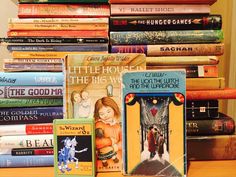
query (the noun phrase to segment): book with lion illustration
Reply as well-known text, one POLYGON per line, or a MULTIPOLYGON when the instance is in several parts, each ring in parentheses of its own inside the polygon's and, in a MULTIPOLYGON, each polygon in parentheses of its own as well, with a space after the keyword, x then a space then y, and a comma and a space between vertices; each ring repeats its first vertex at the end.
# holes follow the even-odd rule
POLYGON ((64 101, 65 101, 64 108, 65 118, 70 119, 84 119, 93 118, 95 121, 95 133, 96 155, 96 166, 98 172, 111 171, 121 171, 122 167, 122 138, 121 115, 121 102, 120 96, 121 92, 120 79, 121 81, 120 72, 127 70, 144 70, 146 65, 145 60, 145 54, 87 54, 85 55, 68 55, 65 59, 64 63, 65 71, 64 69, 66 80, 65 84, 64 101))
POLYGON ((131 175, 164 176, 177 176, 181 177, 186 175, 186 166, 185 129, 185 95, 186 89, 185 80, 186 74, 184 70, 154 70, 152 71, 130 71, 122 73, 122 111, 123 142, 123 168, 124 174, 131 175))

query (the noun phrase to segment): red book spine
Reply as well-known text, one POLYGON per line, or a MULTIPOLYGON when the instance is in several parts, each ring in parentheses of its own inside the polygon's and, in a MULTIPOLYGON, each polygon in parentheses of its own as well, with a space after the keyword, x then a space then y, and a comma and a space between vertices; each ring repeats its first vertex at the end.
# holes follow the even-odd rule
POLYGON ((75 37, 79 38, 88 37, 108 37, 108 31, 104 30, 98 31, 90 31, 86 30, 78 31, 71 31, 65 30, 59 31, 60 30, 54 31, 47 31, 49 30, 41 31, 35 31, 25 30, 19 31, 11 30, 13 31, 8 31, 7 35, 9 36, 7 37, 75 37))
POLYGON ((59 17, 63 18, 74 17, 109 17, 110 15, 110 10, 109 5, 87 4, 19 4, 18 7, 18 17, 21 18, 27 18, 48 17, 52 17, 50 18, 59 17))
POLYGON ((53 155, 53 149, 49 149, 51 148, 47 149, 35 149, 34 151, 34 155, 53 155))
POLYGON ((212 90, 202 90, 186 91, 186 94, 187 100, 199 100, 222 99, 236 99, 236 89, 234 88, 224 88, 226 89, 212 90))
POLYGON ((26 125, 26 130, 25 130, 27 135, 40 134, 53 134, 53 128, 52 124, 38 124, 36 125, 32 124, 28 124, 30 125, 26 125))

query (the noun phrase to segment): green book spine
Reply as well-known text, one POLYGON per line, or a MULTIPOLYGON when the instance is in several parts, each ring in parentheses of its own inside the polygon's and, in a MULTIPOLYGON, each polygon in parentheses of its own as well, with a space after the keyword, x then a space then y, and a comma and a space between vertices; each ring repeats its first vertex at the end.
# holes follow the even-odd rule
POLYGON ((5 107, 5 108, 10 107, 41 107, 58 106, 62 106, 63 104, 63 99, 59 98, 47 98, 47 99, 42 98, 38 98, 20 99, 16 99, 12 98, 8 99, 4 98, 5 99, 0 99, 0 108, 5 107))
POLYGON ((53 123, 54 133, 54 171, 55 177, 96 177, 95 170, 95 127, 94 129, 95 124, 93 119, 87 118, 85 119, 63 119, 61 120, 55 119, 53 123))
POLYGON ((69 3, 67 4, 74 3, 108 3, 108 0, 18 0, 20 4, 21 3, 69 3))

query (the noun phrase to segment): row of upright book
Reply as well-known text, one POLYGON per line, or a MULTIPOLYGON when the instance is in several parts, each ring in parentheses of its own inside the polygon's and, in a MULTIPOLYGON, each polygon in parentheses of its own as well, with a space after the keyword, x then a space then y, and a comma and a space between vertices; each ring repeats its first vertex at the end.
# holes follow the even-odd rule
MULTIPOLYGON (((227 139, 235 139, 235 124, 233 119, 219 111, 218 99, 236 98, 236 93, 235 89, 225 87, 225 80, 218 71, 219 56, 224 53, 223 34, 221 29, 222 23, 221 15, 210 14, 210 5, 214 4, 217 0, 179 0, 174 2, 167 0, 148 0, 144 2, 137 0, 127 0, 93 1, 73 0, 69 1, 59 0, 19 0, 18 18, 9 19, 9 30, 6 38, 1 38, 1 44, 7 48, 12 55, 12 59, 4 59, 3 67, 6 73, 1 73, 2 84, 1 89, 2 94, 0 114, 2 118, 0 132, 1 156, 1 167, 38 166, 57 166, 57 173, 70 173, 72 163, 66 162, 62 166, 53 163, 53 136, 52 125, 53 119, 62 119, 64 114, 64 118, 85 119, 92 117, 95 121, 96 168, 98 172, 122 170, 122 161, 127 165, 123 168, 128 174, 140 159, 147 165, 152 162, 166 168, 171 161, 173 136, 168 133, 173 128, 169 116, 175 109, 169 108, 170 103, 183 106, 183 96, 177 94, 165 96, 154 93, 160 86, 153 84, 155 77, 150 77, 154 80, 148 83, 148 79, 136 74, 141 80, 130 80, 130 89, 141 93, 136 95, 128 94, 125 101, 125 108, 128 112, 137 111, 133 107, 135 103, 140 105, 140 124, 135 124, 136 128, 140 125, 140 138, 136 139, 140 147, 136 149, 139 159, 133 163, 130 159, 137 158, 129 152, 129 157, 122 160, 122 152, 132 149, 132 135, 137 136, 135 132, 129 133, 134 125, 131 121, 123 123, 120 114, 123 107, 121 100, 120 73, 125 70, 148 70, 152 73, 164 69, 186 69, 186 126, 188 146, 188 160, 236 159, 233 150, 225 152, 224 150, 228 145, 227 139), (115 115, 106 122, 98 112, 103 105, 111 107, 115 115), (137 87, 144 87, 150 94, 145 96, 137 87), (145 88, 145 84, 151 85, 152 89, 145 88), (204 152, 199 152, 200 148, 206 148, 204 152), (124 139, 126 146, 121 147, 124 139), (144 86, 140 84, 143 78, 144 86), (11 161, 10 165, 5 162, 11 161)), ((136 169, 137 174, 154 175, 157 171, 142 172, 143 165, 136 169)), ((184 165, 176 168, 185 174, 184 165)), ((169 80, 173 87, 177 84, 177 80, 169 80)), ((180 118, 184 116, 178 112, 180 118)))

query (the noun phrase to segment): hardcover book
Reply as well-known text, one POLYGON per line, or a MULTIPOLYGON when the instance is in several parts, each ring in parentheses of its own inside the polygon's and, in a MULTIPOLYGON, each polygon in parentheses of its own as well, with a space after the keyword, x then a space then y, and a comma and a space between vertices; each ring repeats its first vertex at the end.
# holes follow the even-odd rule
POLYGON ((54 171, 56 177, 80 177, 78 176, 85 177, 95 177, 95 144, 94 140, 95 136, 94 119, 65 119, 63 120, 55 120, 54 123, 54 171))
POLYGON ((90 55, 68 55, 65 60, 65 74, 66 78, 65 87, 65 102, 64 106, 65 118, 85 119, 90 117, 95 119, 96 145, 97 171, 121 171, 122 154, 121 156, 122 147, 120 108, 120 73, 125 70, 144 70, 146 65, 144 54, 98 54, 96 55, 92 54, 90 55))
POLYGON ((165 176, 186 176, 185 137, 185 70, 167 70, 157 71, 140 71, 126 72, 122 74, 122 91, 123 137, 123 156, 124 174, 129 175, 165 176))
POLYGON ((217 77, 219 78, 187 78, 186 81, 186 89, 189 90, 209 90, 224 89, 225 87, 225 78, 221 77, 217 77))

